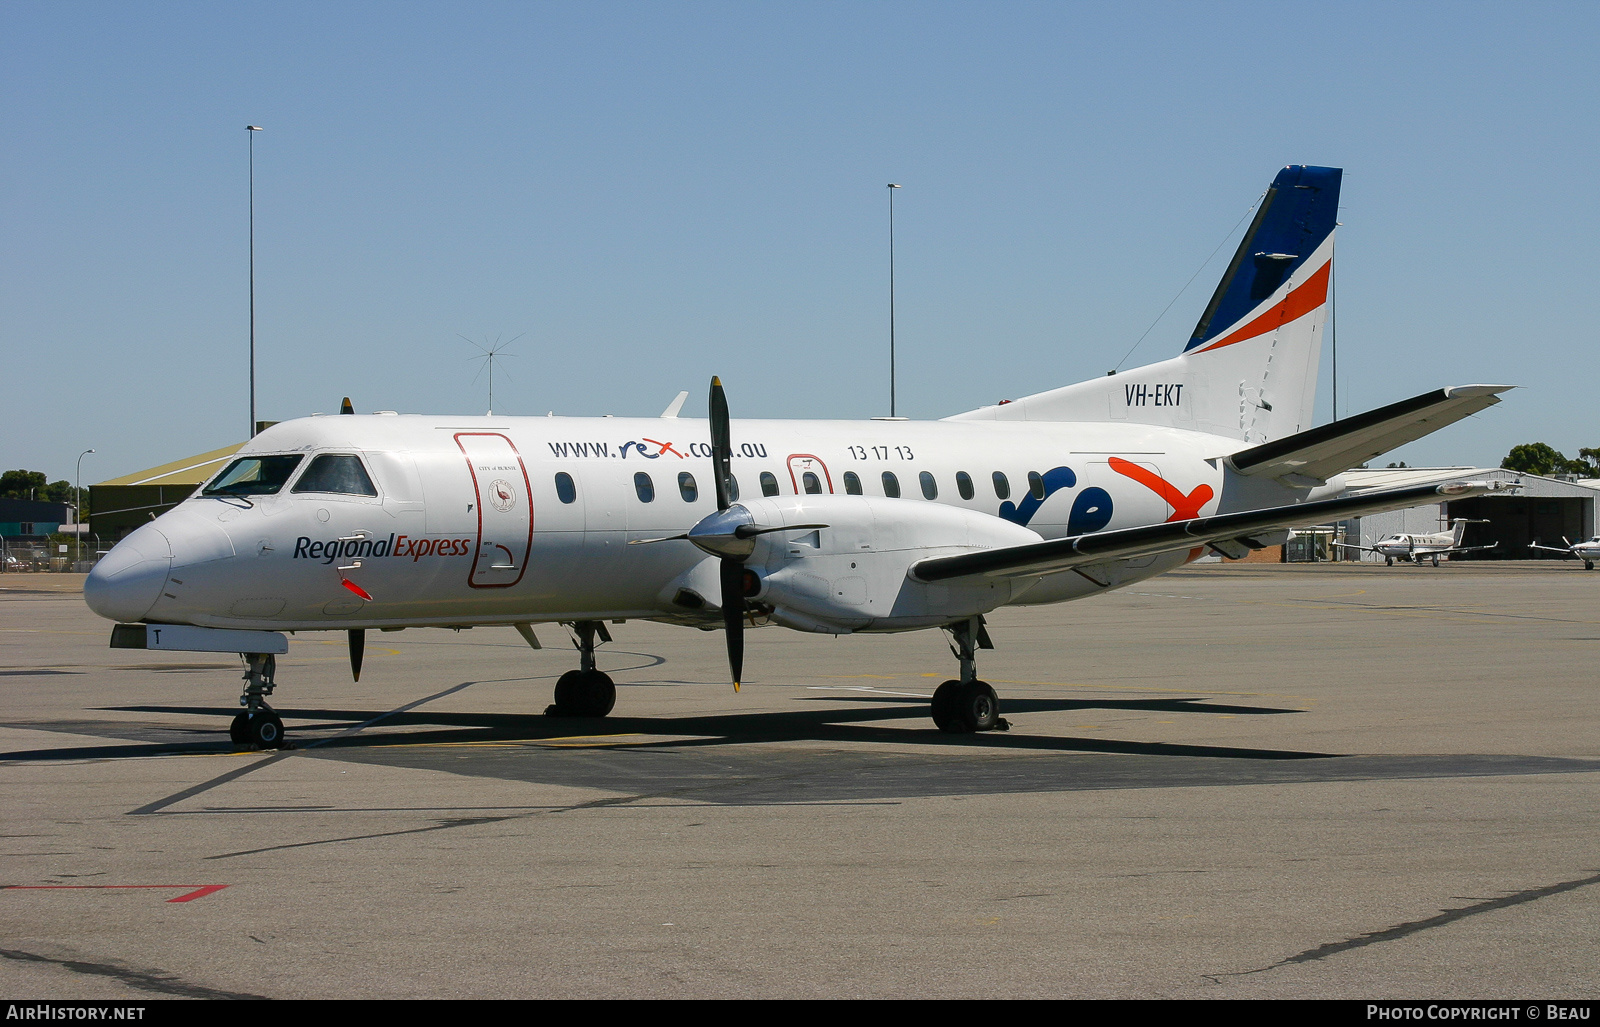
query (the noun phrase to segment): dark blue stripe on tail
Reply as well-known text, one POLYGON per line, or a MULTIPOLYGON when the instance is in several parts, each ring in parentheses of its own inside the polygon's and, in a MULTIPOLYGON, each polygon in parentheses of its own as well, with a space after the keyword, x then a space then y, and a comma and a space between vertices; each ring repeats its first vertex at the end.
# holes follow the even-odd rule
POLYGON ((1231 328, 1270 295, 1302 265, 1333 230, 1336 221, 1342 169, 1310 166, 1288 166, 1278 173, 1184 351, 1200 346, 1231 328))

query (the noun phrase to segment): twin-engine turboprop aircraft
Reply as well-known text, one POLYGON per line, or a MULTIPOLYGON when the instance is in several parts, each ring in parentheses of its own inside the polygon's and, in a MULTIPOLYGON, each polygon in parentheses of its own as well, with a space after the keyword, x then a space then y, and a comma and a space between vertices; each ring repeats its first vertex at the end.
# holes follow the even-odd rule
POLYGON ((1288 528, 1492 490, 1471 481, 1347 496, 1339 473, 1496 402, 1505 385, 1447 388, 1317 428, 1311 426, 1341 170, 1296 165, 1278 173, 1183 353, 1163 362, 931 422, 730 420, 721 382, 712 379, 708 423, 676 418, 681 398, 660 418, 329 416, 283 422, 259 434, 198 494, 123 540, 89 574, 84 595, 96 613, 116 621, 112 646, 242 653, 247 672, 233 739, 266 747, 282 744, 282 722, 267 704, 286 631, 346 630, 357 676, 367 629, 512 625, 536 648, 535 624, 559 622, 574 629, 581 665, 556 683, 552 715, 605 716, 616 701, 612 679, 595 669, 594 651, 613 625, 635 617, 724 631, 735 688, 743 678, 743 631, 764 624, 830 634, 945 628, 954 638, 960 673, 934 692, 931 715, 941 730, 963 732, 1005 727, 994 690, 976 676, 976 650, 991 647, 983 616, 1001 606, 1077 599, 1158 575, 1212 550, 1232 559, 1287 538, 1288 528))

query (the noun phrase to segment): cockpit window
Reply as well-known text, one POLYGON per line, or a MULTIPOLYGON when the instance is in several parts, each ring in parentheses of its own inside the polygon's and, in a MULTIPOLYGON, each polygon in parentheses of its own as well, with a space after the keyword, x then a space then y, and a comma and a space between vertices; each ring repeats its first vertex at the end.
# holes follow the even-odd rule
POLYGON ((376 497, 378 493, 359 458, 350 454, 323 454, 316 456, 292 489, 292 493, 328 493, 372 497, 376 497))
POLYGON ((278 493, 302 459, 302 455, 253 456, 237 459, 202 491, 203 496, 231 496, 269 495, 278 493))

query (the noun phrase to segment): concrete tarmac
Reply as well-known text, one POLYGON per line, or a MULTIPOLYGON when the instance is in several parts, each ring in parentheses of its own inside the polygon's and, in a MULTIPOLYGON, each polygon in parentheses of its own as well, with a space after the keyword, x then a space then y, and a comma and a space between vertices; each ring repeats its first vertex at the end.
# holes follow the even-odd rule
POLYGON ((298 635, 279 662, 276 706, 296 748, 242 753, 227 741, 241 674, 234 657, 108 649, 109 627, 81 603, 81 576, 0 575, 0 924, 0 993, 9 998, 294 997, 1259 997, 1596 999, 1600 915, 1600 576, 1571 563, 1472 563, 1432 567, 1236 565, 1195 567, 1075 604, 995 613, 979 672, 999 690, 1010 732, 942 736, 927 717, 927 695, 956 667, 938 632, 834 638, 770 629, 750 632, 743 693, 728 686, 721 635, 629 621, 599 657, 619 685, 616 712, 602 721, 545 718, 554 678, 577 663, 564 629, 546 626, 534 652, 510 628, 371 634, 362 682, 351 683, 342 635, 298 635))

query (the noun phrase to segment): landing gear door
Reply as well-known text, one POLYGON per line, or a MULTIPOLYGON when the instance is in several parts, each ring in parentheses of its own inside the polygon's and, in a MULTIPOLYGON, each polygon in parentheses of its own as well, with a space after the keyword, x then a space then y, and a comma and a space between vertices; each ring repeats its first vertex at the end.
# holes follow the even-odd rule
POLYGON ((516 585, 525 573, 532 543, 533 521, 531 486, 520 455, 507 435, 490 432, 459 432, 454 436, 467 462, 474 486, 477 535, 468 584, 475 588, 501 588, 516 585))
POLYGON ((834 494, 834 487, 830 473, 821 459, 811 454, 791 454, 787 459, 787 464, 795 494, 834 494))

